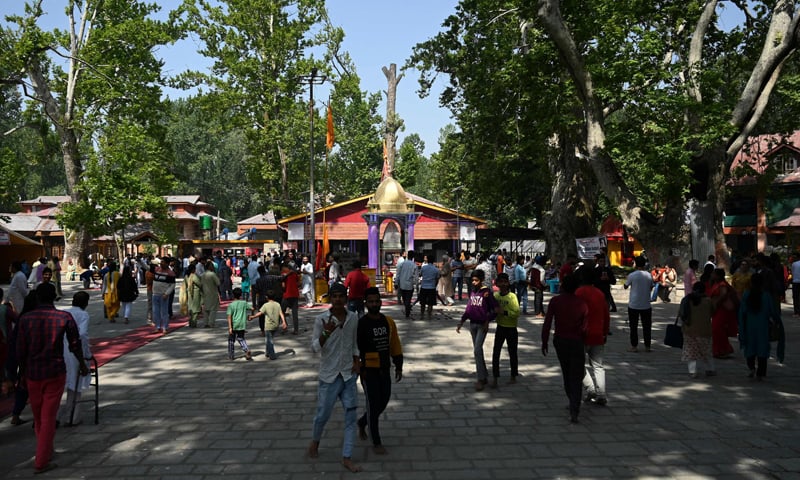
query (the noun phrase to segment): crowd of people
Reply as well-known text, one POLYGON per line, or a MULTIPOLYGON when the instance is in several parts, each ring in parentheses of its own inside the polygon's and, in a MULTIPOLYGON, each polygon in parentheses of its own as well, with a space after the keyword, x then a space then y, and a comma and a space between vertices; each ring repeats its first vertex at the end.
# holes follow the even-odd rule
MULTIPOLYGON (((528 293, 534 292, 532 314, 542 319, 541 352, 548 356, 551 332, 569 406, 569 421, 577 423, 582 404, 607 405, 604 353, 610 330, 610 313, 618 311, 610 288, 617 280, 606 255, 598 253, 593 261, 573 259, 554 265, 540 256, 513 258, 501 251, 491 255, 462 252, 457 256, 443 255, 440 264, 411 250, 398 261, 394 280, 406 319, 411 319, 414 293, 421 307, 419 319, 430 319, 435 304, 450 306, 467 298, 456 333, 469 321, 475 367, 475 391, 498 388, 504 346, 509 360, 508 384, 518 383, 519 318, 528 313, 528 293), (543 293, 547 281, 558 281, 559 290, 544 308, 543 293), (487 366, 483 348, 495 322, 490 370, 487 366)), ((268 360, 277 359, 274 341, 278 329, 289 330, 286 314, 291 311, 293 335, 299 333, 298 308, 314 306, 313 281, 315 274, 307 256, 297 263, 295 251, 280 255, 237 260, 218 254, 208 258, 189 258, 182 264, 175 258, 125 258, 121 265, 109 260, 100 268, 104 318, 113 323, 120 315, 127 324, 141 284, 147 289, 147 317, 158 333, 168 333, 177 276, 184 275, 178 302, 191 327, 215 328, 218 309, 227 301, 228 359, 233 360, 237 341, 248 362, 253 357, 245 336, 248 322, 258 318, 268 360), (234 288, 233 273, 240 275, 240 286, 234 288), (302 294, 306 305, 298 305, 302 294)), ((342 465, 352 472, 361 470, 352 458, 356 431, 362 439, 372 438, 374 452, 385 455, 378 424, 391 396, 391 364, 395 367, 394 382, 403 379, 403 355, 396 321, 381 312, 382 296, 355 260, 346 274, 337 255, 331 255, 321 276, 328 281, 328 308, 314 318, 310 350, 320 354, 317 403, 307 455, 316 458, 324 428, 337 402, 341 402, 345 415, 342 465), (356 383, 360 379, 365 396, 365 412, 359 418, 356 383)), ((73 407, 88 384, 89 334, 88 293, 76 292, 71 310, 59 311, 52 305, 60 295, 48 259, 41 259, 27 275, 21 262, 11 263, 12 282, 0 312, 0 334, 8 350, 2 350, 4 392, 15 390, 14 425, 23 423, 19 415, 27 401, 32 407, 37 436, 36 473, 55 468, 51 461, 55 426, 81 422, 73 407)), ((716 376, 715 360, 728 358, 735 352, 729 338, 738 338, 750 377, 760 381, 766 377, 772 342, 778 341, 776 356, 782 362, 785 344, 780 308, 788 283, 792 283, 796 317, 800 292, 800 259, 791 263, 788 271, 773 257, 755 255, 735 261, 731 277, 709 257, 701 272, 698 260, 691 260, 682 276, 684 293, 678 312, 683 332, 682 361, 687 362, 689 377, 716 376)), ((650 267, 644 257, 635 257, 635 269, 627 275, 622 288, 630 290, 627 312, 631 353, 639 353, 639 323, 645 352, 652 351, 653 301, 669 302, 679 276, 672 265, 650 267)))

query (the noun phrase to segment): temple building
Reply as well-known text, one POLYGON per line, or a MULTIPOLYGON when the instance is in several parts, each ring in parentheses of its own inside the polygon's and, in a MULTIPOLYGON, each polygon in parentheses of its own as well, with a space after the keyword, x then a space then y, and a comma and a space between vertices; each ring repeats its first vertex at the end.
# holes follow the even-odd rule
MULTIPOLYGON (((426 255, 432 261, 439 262, 445 253, 475 248, 476 230, 487 228, 487 222, 480 218, 452 209, 433 201, 405 192, 401 184, 391 176, 387 176, 372 195, 365 195, 315 210, 315 239, 325 253, 338 253, 348 270, 347 260, 359 259, 363 265, 379 271, 382 266, 391 266, 402 252, 410 250, 426 255), (327 238, 328 246, 323 245, 327 238)), ((303 251, 310 251, 310 214, 306 212, 277 221, 278 225, 288 231, 288 239, 294 248, 303 251)))

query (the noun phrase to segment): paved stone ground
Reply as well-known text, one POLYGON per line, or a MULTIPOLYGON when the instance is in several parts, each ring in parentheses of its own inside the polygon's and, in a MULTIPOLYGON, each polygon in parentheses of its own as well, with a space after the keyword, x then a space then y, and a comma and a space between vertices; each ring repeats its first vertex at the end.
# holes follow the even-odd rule
MULTIPOLYGON (((466 331, 456 335, 455 325, 464 307, 437 308, 433 321, 398 321, 406 358, 403 381, 393 385, 393 397, 380 425, 389 455, 375 456, 368 442, 358 441, 353 458, 364 468, 358 479, 691 478, 800 479, 800 384, 796 362, 800 327, 788 304, 783 308, 788 338, 786 364, 780 365, 771 359, 766 382, 750 381, 741 355, 717 363, 718 377, 690 380, 678 350, 661 345, 666 324, 674 319, 677 304, 654 303, 654 352, 629 354, 625 301, 628 293, 614 288, 621 312, 612 315, 613 334, 606 348, 609 402, 607 407, 584 405, 578 425, 570 425, 555 351, 543 358, 540 349, 541 320, 530 316, 520 320, 520 383, 505 386, 509 364, 504 350, 500 389, 475 392, 470 336, 466 331)), ((226 333, 221 312, 215 329, 179 329, 101 367, 101 422, 57 430, 55 461, 60 467, 37 478, 138 479, 305 479, 354 477, 339 465, 343 412, 338 405, 326 429, 317 461, 304 458, 315 407, 317 359, 310 351, 310 334, 277 336, 276 345, 281 355, 277 361, 266 361, 263 342, 254 325, 248 338, 255 354, 254 362, 246 362, 239 351, 234 362, 226 360, 226 333)), ((35 440, 30 423, 13 428, 5 418, 0 425, 0 477, 31 478, 35 440)), ((92 337, 115 336, 143 323, 145 302, 136 301, 132 325, 103 323, 98 292, 92 291, 92 337)), ((309 330, 315 310, 301 310, 301 325, 309 330)), ((384 313, 402 318, 397 306, 384 306, 384 313)), ((488 362, 493 338, 490 334, 485 348, 488 362)), ((67 294, 78 287, 74 284, 66 286, 67 294)))

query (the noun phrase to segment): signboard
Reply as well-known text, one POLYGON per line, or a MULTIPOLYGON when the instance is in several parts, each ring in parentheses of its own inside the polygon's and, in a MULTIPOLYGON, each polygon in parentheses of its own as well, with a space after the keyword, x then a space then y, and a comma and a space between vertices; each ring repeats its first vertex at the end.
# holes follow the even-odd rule
POLYGON ((476 229, 474 224, 468 223, 460 223, 460 241, 472 241, 472 242, 476 241, 476 229))
POLYGON ((595 255, 601 253, 601 248, 607 248, 607 240, 605 236, 598 236, 596 237, 577 238, 576 241, 577 252, 580 259, 593 259, 595 255))
POLYGON ((288 241, 304 240, 305 230, 305 223, 290 223, 288 226, 288 241))

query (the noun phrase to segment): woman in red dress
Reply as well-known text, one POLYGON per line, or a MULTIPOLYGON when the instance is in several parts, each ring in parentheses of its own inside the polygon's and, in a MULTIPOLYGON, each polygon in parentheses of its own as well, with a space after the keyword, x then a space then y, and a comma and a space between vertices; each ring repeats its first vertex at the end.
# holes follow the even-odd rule
POLYGON ((715 358, 727 358, 731 356, 734 350, 727 337, 738 336, 737 314, 738 310, 738 297, 734 289, 725 279, 725 269, 717 268, 712 272, 710 281, 711 287, 708 295, 715 307, 712 317, 712 353, 715 358))

